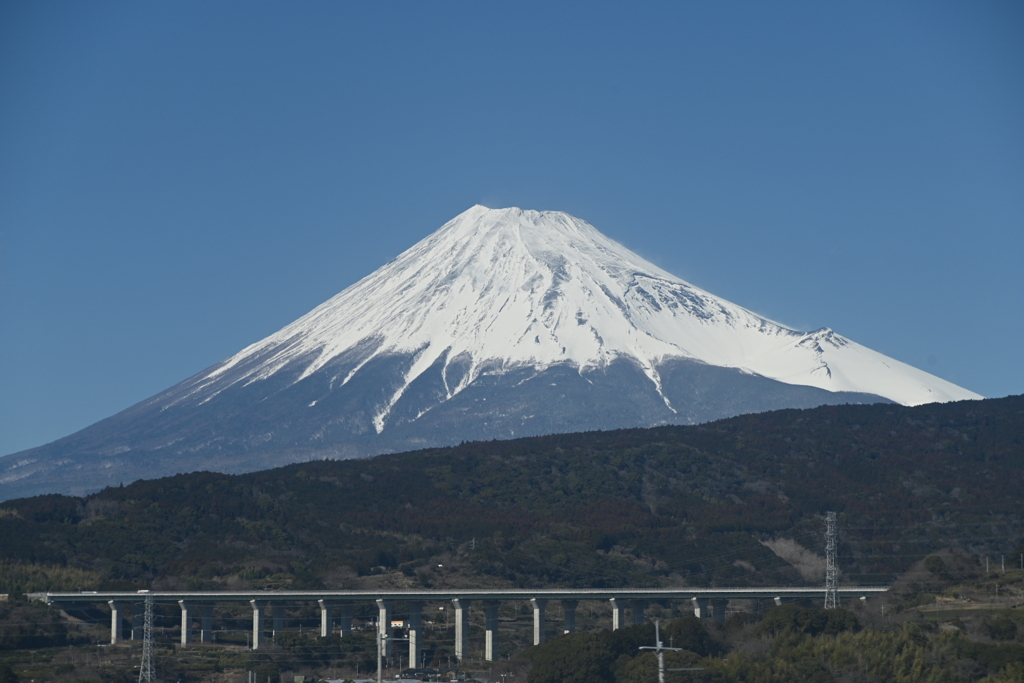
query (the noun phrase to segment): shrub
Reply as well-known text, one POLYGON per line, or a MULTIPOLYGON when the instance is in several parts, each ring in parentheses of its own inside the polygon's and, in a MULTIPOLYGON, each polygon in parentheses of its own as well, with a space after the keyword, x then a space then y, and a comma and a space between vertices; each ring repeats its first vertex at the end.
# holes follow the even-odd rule
POLYGON ((534 663, 527 677, 528 683, 614 683, 614 677, 611 671, 613 656, 605 639, 595 634, 587 633, 577 633, 560 637, 538 648, 534 657, 534 663))
POLYGON ((925 563, 925 568, 931 573, 942 576, 945 572, 946 566, 942 558, 936 555, 933 555, 926 558, 925 563))
POLYGON ((757 628, 758 634, 773 636, 789 633, 812 635, 836 635, 845 631, 860 631, 860 623, 854 614, 844 609, 827 610, 802 608, 796 605, 789 604, 776 607, 767 612, 764 618, 757 628))
POLYGON ((19 678, 11 668, 9 665, 0 663, 0 683, 19 683, 19 678))
POLYGON ((994 617, 987 625, 988 635, 995 640, 1012 640, 1016 638, 1018 628, 1016 623, 1005 614, 1001 614, 994 617))
POLYGON ((718 653, 720 648, 707 631, 702 620, 693 615, 687 615, 678 619, 673 620, 667 624, 663 632, 662 641, 670 640, 675 647, 680 647, 705 657, 718 653))

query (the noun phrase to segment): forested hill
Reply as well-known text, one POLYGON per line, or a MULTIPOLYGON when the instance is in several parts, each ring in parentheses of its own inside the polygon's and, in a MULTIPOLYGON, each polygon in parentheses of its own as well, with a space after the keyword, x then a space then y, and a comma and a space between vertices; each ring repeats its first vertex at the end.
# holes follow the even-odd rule
POLYGON ((111 488, 82 499, 55 495, 8 501, 0 506, 0 591, 53 589, 153 587, 160 588, 438 586, 495 584, 584 586, 633 585, 707 585, 818 582, 825 510, 840 512, 840 562, 846 582, 881 584, 936 549, 953 546, 978 555, 1020 552, 1024 490, 1024 396, 907 408, 894 405, 837 406, 749 415, 698 426, 596 432, 478 443, 349 461, 317 461, 244 475, 195 473, 111 488))

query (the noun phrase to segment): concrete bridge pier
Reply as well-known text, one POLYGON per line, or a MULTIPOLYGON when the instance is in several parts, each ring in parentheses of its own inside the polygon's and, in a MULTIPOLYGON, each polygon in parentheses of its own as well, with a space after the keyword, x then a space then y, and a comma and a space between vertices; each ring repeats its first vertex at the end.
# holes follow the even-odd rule
POLYGON ((631 601, 633 625, 639 625, 644 623, 644 613, 647 606, 647 601, 645 600, 635 599, 631 601))
POLYGON ((272 607, 273 619, 273 632, 275 636, 280 632, 283 632, 285 625, 285 607, 283 603, 273 603, 272 607))
POLYGON ((125 603, 112 600, 108 601, 111 611, 111 644, 115 644, 123 639, 123 628, 122 621, 124 617, 125 603))
POLYGON ((726 619, 726 611, 728 600, 723 598, 711 599, 712 616, 714 621, 718 623, 724 623, 726 619))
POLYGON ((340 632, 340 636, 343 637, 350 635, 352 631, 353 603, 349 602, 342 602, 338 604, 338 627, 340 632))
POLYGON ((260 648, 264 644, 264 621, 269 602, 264 600, 249 600, 253 610, 253 618, 252 649, 255 650, 260 648))
POLYGON ((533 645, 539 645, 545 642, 545 612, 547 603, 546 599, 531 598, 530 602, 533 608, 533 645))
POLYGON ((130 611, 132 616, 131 617, 132 626, 131 631, 131 640, 142 640, 144 637, 144 622, 145 616, 144 605, 134 605, 130 604, 126 606, 126 614, 130 611))
POLYGON ((321 612, 321 617, 320 636, 325 638, 330 637, 333 633, 333 612, 334 602, 321 599, 318 602, 321 612))
POLYGON ((625 606, 624 601, 616 598, 610 598, 609 600, 612 610, 612 631, 617 630, 624 627, 624 616, 625 606))
POLYGON ((377 599, 376 603, 378 606, 378 637, 383 639, 384 656, 390 659, 392 652, 392 643, 390 639, 390 627, 393 604, 392 600, 377 599))
POLYGON ((468 629, 467 616, 470 601, 457 598, 452 600, 455 613, 455 655, 459 662, 463 661, 468 651, 467 644, 468 629))
POLYGON ((250 600, 249 602, 253 607, 253 649, 257 650, 264 644, 263 637, 263 621, 266 616, 266 610, 270 603, 265 600, 250 600))
POLYGON ((208 643, 213 641, 213 604, 203 604, 201 607, 201 622, 200 641, 204 643, 208 643))
POLYGON ((409 606, 410 612, 408 622, 409 656, 409 668, 417 669, 421 666, 420 655, 422 631, 422 612, 424 603, 421 601, 410 601, 409 606))
POLYGON ((699 619, 706 619, 710 618, 709 602, 709 598, 693 597, 691 601, 693 606, 695 616, 699 619))
POLYGON ((569 600, 563 599, 562 602, 564 625, 564 634, 575 633, 575 625, 576 611, 578 604, 578 600, 569 600))
POLYGON ((191 621, 194 614, 194 610, 195 606, 191 603, 181 599, 178 603, 181 610, 181 625, 180 642, 183 646, 191 643, 192 639, 191 621))
POLYGON ((500 602, 496 600, 489 600, 484 601, 485 615, 485 661, 496 661, 498 653, 498 634, 499 610, 500 602))

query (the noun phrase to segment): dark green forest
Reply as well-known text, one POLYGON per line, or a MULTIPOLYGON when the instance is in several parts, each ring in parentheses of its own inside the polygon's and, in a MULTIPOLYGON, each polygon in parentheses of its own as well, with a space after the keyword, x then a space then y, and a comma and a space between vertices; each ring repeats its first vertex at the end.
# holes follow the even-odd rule
MULTIPOLYGON (((863 660, 868 650, 914 652, 905 673, 849 680, 976 680, 1017 666, 1021 628, 1004 643, 985 631, 991 621, 939 631, 923 621, 893 622, 948 595, 1000 589, 985 564, 1009 558, 1011 570, 1024 547, 1024 397, 908 407, 889 405, 837 406, 749 415, 698 426, 609 431, 487 442, 346 461, 313 461, 246 475, 193 473, 110 488, 87 497, 43 496, 0 503, 0 593, 85 589, 307 589, 490 586, 543 587, 821 585, 825 511, 836 510, 839 518, 839 563, 845 584, 895 585, 882 612, 859 613, 833 632, 808 630, 791 614, 780 628, 762 611, 726 626, 714 625, 704 650, 672 657, 704 661, 705 680, 781 680, 812 660, 833 679, 810 673, 802 680, 833 680, 855 654, 863 660), (913 678, 915 656, 923 667, 944 670, 943 657, 974 662, 954 678, 913 678), (998 656, 976 648, 1003 647, 998 656)), ((646 680, 653 655, 619 652, 618 635, 581 634, 556 640, 544 648, 576 648, 597 656, 600 681, 646 680)), ((77 634, 45 618, 41 627, 7 628, 0 650, 74 644, 77 634)), ((542 647, 527 652, 535 683, 545 682, 542 647)), ((9 609, 27 614, 37 607, 13 604, 9 609)), ((858 671, 885 669, 864 660, 858 671)))
POLYGON ((0 560, 8 565, 27 564, 76 570, 53 574, 61 586, 33 583, 29 572, 5 571, 5 589, 181 587, 215 589, 228 581, 305 588, 337 588, 369 575, 400 571, 425 586, 477 577, 521 586, 716 585, 794 584, 804 579, 761 541, 784 537, 821 555, 824 511, 837 510, 840 522, 840 564, 848 583, 883 584, 938 548, 957 547, 979 556, 1013 553, 1021 541, 1024 482, 1024 397, 905 408, 892 405, 840 406, 749 415, 700 426, 626 430, 475 443, 360 460, 311 462, 245 475, 194 473, 111 488, 84 498, 49 495, 0 504, 0 560), (453 573, 431 571, 434 559, 447 555, 453 573))
MULTIPOLYGON (((981 641, 965 636, 966 629, 942 629, 909 621, 883 630, 864 626, 854 613, 844 609, 826 611, 787 605, 770 610, 760 619, 732 618, 724 627, 712 626, 690 615, 663 623, 662 640, 682 649, 665 654, 666 681, 670 683, 826 683, 882 681, 890 683, 950 683, 983 679, 987 683, 1016 683, 1024 678, 1024 645, 1004 638, 981 641)), ((532 665, 527 675, 527 683, 649 683, 658 680, 656 655, 638 649, 655 641, 653 623, 612 632, 582 633, 565 636, 525 652, 532 665)), ((1015 626, 1017 622, 1004 615, 997 617, 1015 626)))

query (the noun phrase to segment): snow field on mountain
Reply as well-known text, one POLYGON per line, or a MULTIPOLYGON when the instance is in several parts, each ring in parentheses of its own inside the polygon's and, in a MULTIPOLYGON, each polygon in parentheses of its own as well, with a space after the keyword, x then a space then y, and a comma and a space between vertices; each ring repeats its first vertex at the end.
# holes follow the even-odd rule
MULTIPOLYGON (((688 358, 717 366, 741 369, 790 384, 879 395, 906 405, 981 397, 974 393, 854 343, 827 329, 805 334, 768 320, 678 279, 601 234, 588 223, 567 214, 474 206, 381 268, 286 327, 220 364, 198 383, 196 391, 205 401, 234 382, 251 383, 266 379, 297 359, 307 363, 301 377, 308 377, 345 352, 369 341, 377 344, 375 354, 416 353, 402 385, 373 419, 378 433, 385 428, 388 413, 411 382, 440 360, 446 364, 458 356, 471 358, 471 367, 449 391, 449 398, 474 381, 482 368, 548 367, 567 363, 583 371, 624 357, 635 361, 661 392, 657 366, 668 358, 688 358), (258 358, 263 359, 240 374, 227 372, 258 358)), ((359 371, 358 367, 338 382, 346 383, 359 371)))

